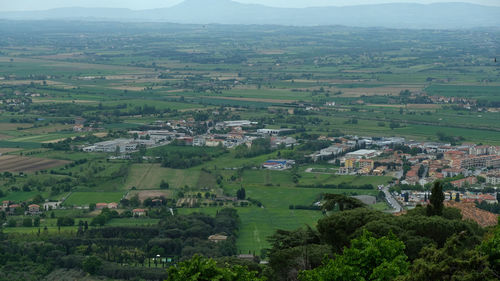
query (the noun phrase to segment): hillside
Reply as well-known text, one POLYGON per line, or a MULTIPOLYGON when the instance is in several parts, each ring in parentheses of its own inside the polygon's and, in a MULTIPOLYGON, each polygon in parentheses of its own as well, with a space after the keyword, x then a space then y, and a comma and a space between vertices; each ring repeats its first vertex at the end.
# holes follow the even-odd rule
POLYGON ((494 27, 500 25, 500 7, 493 7, 462 3, 442 3, 425 5, 421 4, 401 3, 336 7, 288 8, 280 8, 251 4, 244 4, 228 0, 187 0, 177 5, 169 8, 136 11, 127 9, 81 8, 76 7, 55 9, 44 11, 0 12, 0 19, 20 19, 27 20, 52 19, 134 21, 157 21, 192 24, 208 24, 212 23, 225 24, 262 24, 299 26, 340 25, 362 27, 419 28, 447 29, 452 28, 494 27))

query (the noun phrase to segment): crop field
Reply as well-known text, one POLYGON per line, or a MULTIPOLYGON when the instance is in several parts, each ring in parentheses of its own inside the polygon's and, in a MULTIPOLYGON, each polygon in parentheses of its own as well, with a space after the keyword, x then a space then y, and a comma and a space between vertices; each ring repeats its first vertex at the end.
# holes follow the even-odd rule
POLYGON ((499 94, 500 92, 500 86, 482 85, 431 85, 425 89, 430 93, 434 95, 450 96, 467 97, 474 97, 478 99, 494 100, 498 101, 500 98, 499 94))
POLYGON ((12 148, 0 148, 0 153, 2 154, 14 152, 19 150, 20 149, 12 148))
POLYGON ((0 156, 0 171, 19 172, 24 172, 26 173, 39 171, 49 169, 55 167, 64 165, 69 163, 68 161, 52 159, 23 157, 11 155, 6 155, 4 156, 0 156))
POLYGON ((93 203, 110 203, 114 202, 118 203, 121 200, 125 193, 123 192, 73 192, 67 199, 64 203, 64 205, 69 206, 84 206, 93 203))
POLYGON ((171 198, 173 193, 172 191, 164 190, 133 190, 128 193, 127 198, 128 199, 136 195, 139 197, 139 200, 143 201, 148 198, 153 198, 160 197, 171 198))
POLYGON ((193 187, 197 185, 198 180, 200 176, 200 171, 196 170, 185 170, 165 168, 160 166, 160 164, 135 164, 131 167, 125 186, 128 189, 134 187, 138 189, 158 189, 162 180, 168 183, 171 187, 176 188, 187 186, 193 187))

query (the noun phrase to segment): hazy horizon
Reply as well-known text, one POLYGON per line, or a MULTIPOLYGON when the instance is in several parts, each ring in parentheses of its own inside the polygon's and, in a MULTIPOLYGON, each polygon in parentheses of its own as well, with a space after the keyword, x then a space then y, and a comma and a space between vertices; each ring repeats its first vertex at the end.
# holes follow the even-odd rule
MULTIPOLYGON (((19 11, 44 10, 67 7, 80 7, 113 8, 126 8, 134 10, 153 9, 170 7, 185 1, 183 0, 144 0, 139 2, 134 0, 48 0, 42 2, 38 0, 24 0, 12 1, 0 0, 3 2, 0 6, 0 11, 19 11)), ((249 4, 259 4, 268 6, 283 7, 298 8, 318 6, 347 6, 373 4, 392 3, 415 3, 424 4, 439 3, 460 2, 493 6, 500 6, 500 1, 496 0, 464 0, 460 1, 434 0, 310 0, 306 1, 302 0, 233 0, 237 2, 249 4)))

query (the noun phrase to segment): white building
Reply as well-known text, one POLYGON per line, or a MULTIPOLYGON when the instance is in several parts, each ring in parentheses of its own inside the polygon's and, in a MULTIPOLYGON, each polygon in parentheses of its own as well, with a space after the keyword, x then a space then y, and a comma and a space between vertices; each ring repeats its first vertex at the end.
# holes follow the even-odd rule
POLYGON ((365 158, 367 159, 375 157, 379 155, 380 153, 380 152, 376 150, 372 150, 362 149, 360 150, 359 150, 352 152, 346 154, 346 158, 351 158, 360 159, 365 158))
POLYGON ((118 151, 121 153, 137 150, 137 143, 131 142, 134 140, 130 139, 115 139, 117 140, 113 140, 101 142, 94 144, 95 148, 94 151, 97 152, 103 152, 110 153, 118 151))
POLYGON ((226 121, 220 122, 216 124, 216 127, 220 128, 231 127, 246 127, 258 124, 257 122, 252 122, 248 120, 237 120, 233 121, 226 121))
POLYGON ((494 174, 490 175, 488 175, 487 174, 486 181, 487 184, 496 185, 500 184, 500 174, 494 174))
POLYGON ((264 135, 278 135, 287 133, 291 133, 295 131, 296 130, 290 129, 259 129, 258 128, 257 133, 264 135))

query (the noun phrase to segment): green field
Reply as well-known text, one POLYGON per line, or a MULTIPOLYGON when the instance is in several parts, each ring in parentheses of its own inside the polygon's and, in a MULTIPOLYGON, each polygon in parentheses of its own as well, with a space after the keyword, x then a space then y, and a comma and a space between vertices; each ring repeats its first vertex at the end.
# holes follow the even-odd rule
POLYGON ((116 218, 111 220, 105 225, 110 226, 150 226, 157 225, 160 220, 159 219, 139 218, 116 218))
POLYGON ((134 187, 138 189, 158 189, 162 180, 168 183, 171 187, 178 188, 186 186, 194 187, 197 185, 200 175, 200 171, 194 170, 180 170, 161 167, 160 164, 134 164, 130 169, 130 171, 126 181, 125 187, 128 189, 134 187))
POLYGON ((72 205, 80 206, 84 206, 93 203, 109 203, 113 202, 117 203, 121 200, 125 193, 123 192, 73 192, 64 203, 64 205, 69 206, 74 206, 72 205))

